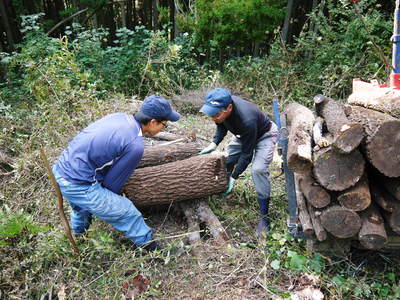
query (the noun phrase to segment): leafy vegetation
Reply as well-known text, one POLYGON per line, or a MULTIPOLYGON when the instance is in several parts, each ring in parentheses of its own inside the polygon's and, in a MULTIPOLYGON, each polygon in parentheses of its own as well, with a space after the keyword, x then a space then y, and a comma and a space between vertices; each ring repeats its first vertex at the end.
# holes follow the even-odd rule
MULTIPOLYGON (((363 22, 349 5, 337 5, 337 1, 329 0, 325 9, 327 17, 321 19, 319 7, 310 17, 313 28, 305 28, 293 47, 283 45, 278 37, 273 35, 276 22, 283 17, 277 1, 266 2, 274 9, 266 11, 252 9, 262 1, 220 1, 201 23, 194 25, 188 20, 187 25, 193 34, 182 34, 172 43, 167 41, 165 31, 150 31, 139 26, 135 30, 119 29, 114 42, 110 43, 107 29, 89 30, 78 24, 72 24, 61 39, 48 38, 41 29, 40 14, 24 18, 24 39, 17 53, 2 54, 2 65, 7 68, 6 82, 0 83, 0 153, 11 157, 11 163, 0 160, 1 180, 0 203, 0 297, 34 299, 57 294, 60 299, 66 294, 69 299, 114 299, 126 295, 126 283, 140 274, 150 279, 148 290, 134 296, 141 299, 232 299, 289 298, 304 275, 311 275, 318 279, 316 286, 330 299, 400 299, 399 263, 397 255, 356 250, 346 257, 330 257, 308 251, 305 241, 295 239, 288 234, 286 226, 287 206, 284 185, 279 162, 275 162, 272 169, 272 233, 266 242, 257 243, 254 232, 258 211, 250 174, 246 172, 237 182, 233 196, 229 199, 218 195, 209 198, 209 204, 223 223, 232 239, 232 248, 221 249, 211 244, 205 235, 200 255, 192 255, 190 246, 184 246, 182 238, 168 239, 186 232, 186 228, 167 207, 143 212, 166 250, 163 254, 144 254, 104 222, 96 220, 86 236, 77 243, 82 256, 75 259, 60 224, 55 198, 37 149, 44 147, 53 162, 71 137, 87 124, 108 113, 119 111, 133 112, 137 107, 137 100, 150 93, 160 93, 168 98, 186 91, 218 85, 225 86, 250 98, 267 112, 271 111, 270 102, 275 95, 285 102, 296 101, 309 105, 315 93, 324 93, 336 99, 345 99, 351 88, 351 78, 386 80, 387 72, 380 54, 389 59, 391 22, 376 10, 377 0, 361 6, 363 22), (207 47, 226 47, 230 44, 243 48, 250 41, 239 32, 248 30, 246 22, 234 22, 237 13, 244 19, 270 18, 267 36, 261 34, 261 27, 254 26, 251 41, 271 42, 269 54, 258 58, 244 56, 226 61, 222 72, 217 70, 218 53, 206 53, 207 47), (210 43, 199 44, 197 26, 205 26, 212 16, 216 20, 210 43), (174 248, 182 248, 184 253, 172 254, 174 248), (229 21, 235 23, 232 28, 223 27, 229 21), (232 9, 235 13, 227 14, 225 9, 232 9), (384 51, 379 54, 377 46, 384 51)), ((176 130, 194 130, 210 139, 214 128, 207 118, 195 113, 185 114, 176 130)), ((200 10, 208 1, 198 1, 200 10)))

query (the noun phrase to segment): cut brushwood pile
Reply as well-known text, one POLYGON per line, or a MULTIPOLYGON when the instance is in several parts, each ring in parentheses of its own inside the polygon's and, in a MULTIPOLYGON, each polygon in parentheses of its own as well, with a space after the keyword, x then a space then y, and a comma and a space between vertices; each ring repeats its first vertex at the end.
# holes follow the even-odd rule
MULTIPOLYGON (((194 141, 189 139, 182 140, 181 136, 177 136, 173 134, 164 134, 170 142, 162 144, 146 147, 141 161, 138 167, 124 186, 123 193, 139 208, 145 208, 163 205, 174 205, 174 211, 180 210, 187 222, 189 231, 188 242, 193 245, 201 243, 200 225, 205 225, 213 238, 214 242, 219 245, 228 243, 229 238, 221 223, 209 207, 205 198, 211 195, 224 192, 227 188, 227 176, 224 155, 217 153, 202 155, 197 155, 203 147, 194 141)), ((160 135, 154 138, 160 139, 160 135)))
POLYGON ((308 239, 313 241, 313 246, 317 243, 331 245, 335 242, 375 250, 392 247, 387 243, 400 234, 400 121, 398 112, 400 107, 400 91, 396 92, 386 89, 379 92, 369 91, 368 86, 364 87, 362 82, 355 82, 353 92, 346 105, 320 94, 314 97, 315 110, 313 111, 298 103, 288 105, 285 112, 289 123, 289 135, 287 159, 289 168, 295 173, 299 220, 308 239))

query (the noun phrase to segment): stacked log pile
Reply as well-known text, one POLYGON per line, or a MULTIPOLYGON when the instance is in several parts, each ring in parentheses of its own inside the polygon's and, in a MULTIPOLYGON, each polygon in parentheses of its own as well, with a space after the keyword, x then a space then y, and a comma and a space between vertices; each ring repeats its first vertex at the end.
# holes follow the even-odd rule
POLYGON ((297 103, 288 104, 285 111, 290 128, 289 135, 287 159, 289 168, 295 173, 296 191, 299 213, 299 218, 306 236, 321 242, 333 239, 355 243, 363 248, 377 250, 385 247, 390 238, 400 235, 400 119, 396 118, 398 111, 390 111, 387 107, 400 106, 400 92, 398 92, 398 105, 391 91, 388 105, 382 104, 385 95, 379 95, 379 104, 375 109, 371 94, 364 101, 357 91, 357 95, 352 95, 346 105, 320 94, 314 97, 315 112, 297 103))

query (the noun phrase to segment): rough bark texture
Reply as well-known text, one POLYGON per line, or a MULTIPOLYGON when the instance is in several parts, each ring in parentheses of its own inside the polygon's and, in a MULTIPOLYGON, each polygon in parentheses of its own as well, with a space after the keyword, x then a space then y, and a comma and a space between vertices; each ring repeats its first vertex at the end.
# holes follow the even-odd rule
POLYGON ((298 175, 295 175, 296 195, 297 204, 299 219, 301 223, 302 227, 302 229, 305 235, 310 237, 313 236, 315 232, 312 223, 309 213, 307 208, 306 201, 299 187, 299 179, 298 175))
POLYGON ((318 115, 324 118, 328 131, 332 133, 334 137, 334 140, 332 146, 342 153, 349 153, 358 147, 358 146, 364 137, 364 131, 362 125, 358 123, 350 122, 345 114, 343 105, 340 103, 330 98, 320 95, 314 97, 315 106, 318 115))
POLYGON ((322 208, 330 204, 331 200, 330 194, 321 186, 316 182, 312 176, 311 171, 310 173, 299 175, 298 179, 299 183, 300 189, 305 197, 311 205, 317 208, 322 208))
POLYGON ((363 145, 365 150, 366 156, 375 168, 388 177, 396 177, 400 176, 400 120, 392 117, 386 114, 361 107, 355 106, 349 106, 345 108, 350 120, 362 124, 366 134, 366 140, 363 145))
POLYGON ((371 196, 367 177, 363 176, 354 186, 350 188, 339 193, 337 199, 340 204, 344 207, 354 211, 361 211, 367 208, 371 203, 371 196))
POLYGON ((318 241, 323 241, 327 239, 327 233, 323 227, 320 220, 319 215, 320 217, 320 211, 317 211, 309 202, 307 206, 308 208, 308 210, 312 223, 315 233, 315 235, 318 241))
POLYGON ((390 88, 386 88, 374 87, 369 83, 353 80, 353 93, 349 96, 348 100, 348 104, 360 106, 370 109, 378 111, 389 114, 397 118, 400 118, 400 91, 390 88))
POLYGON ((361 228, 359 232, 358 238, 362 246, 366 248, 375 250, 383 248, 387 241, 387 236, 386 231, 384 227, 384 222, 382 217, 379 211, 375 205, 371 205, 365 210, 360 213, 362 224, 361 228))
POLYGON ((199 144, 193 143, 177 143, 179 144, 162 145, 145 148, 143 156, 138 166, 138 168, 148 167, 167 163, 185 159, 193 156, 199 152, 202 148, 199 144))
POLYGON ((314 167, 313 171, 314 173, 314 177, 321 185, 329 190, 336 191, 342 191, 356 184, 364 173, 365 162, 363 157, 359 151, 355 150, 348 154, 342 154, 330 148, 325 148, 315 152, 314 167))
POLYGON ((290 125, 290 128, 288 140, 288 150, 287 157, 288 167, 295 172, 301 174, 309 171, 312 167, 312 133, 314 121, 314 116, 311 110, 310 110, 304 106, 297 103, 292 103, 287 106, 286 111, 287 119, 290 125))
POLYGON ((137 207, 142 207, 170 203, 175 201, 179 201, 199 198, 214 194, 223 193, 227 188, 227 176, 225 164, 225 157, 220 154, 211 154, 207 155, 196 156, 191 158, 162 165, 137 169, 125 185, 123 190, 127 197, 133 201, 137 207))
POLYGON ((361 227, 361 220, 359 216, 356 212, 350 210, 342 207, 338 205, 334 205, 324 210, 321 215, 320 218, 322 226, 330 233, 335 236, 339 238, 349 238, 357 234, 361 227))

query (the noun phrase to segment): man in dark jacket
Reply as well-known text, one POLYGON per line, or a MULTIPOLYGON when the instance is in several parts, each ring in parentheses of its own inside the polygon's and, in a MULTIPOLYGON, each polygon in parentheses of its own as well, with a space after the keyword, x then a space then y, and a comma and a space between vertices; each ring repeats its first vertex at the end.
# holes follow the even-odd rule
POLYGON ((234 96, 226 89, 221 88, 217 88, 210 91, 207 95, 203 106, 200 111, 206 114, 215 122, 217 126, 215 135, 211 144, 199 153, 202 154, 213 152, 229 131, 234 135, 228 146, 227 170, 231 174, 229 180, 226 194, 231 192, 235 181, 245 170, 250 163, 252 163, 252 176, 257 194, 259 205, 260 218, 257 228, 257 233, 259 237, 269 232, 270 227, 268 214, 270 195, 269 166, 272 160, 275 147, 278 135, 278 128, 270 119, 253 104, 241 98, 234 96))
POLYGON ((141 214, 130 200, 120 195, 122 187, 134 171, 142 157, 144 151, 143 134, 155 135, 163 129, 168 121, 177 121, 181 116, 172 109, 169 102, 165 99, 155 95, 147 97, 143 102, 140 111, 134 115, 119 113, 110 114, 86 127, 73 139, 62 153, 52 169, 63 195, 69 202, 73 210, 71 218, 72 227, 74 234, 82 234, 89 228, 93 215, 109 223, 118 230, 123 232, 135 244, 148 250, 155 250, 160 249, 159 245, 152 240, 152 231, 146 224, 141 214))

